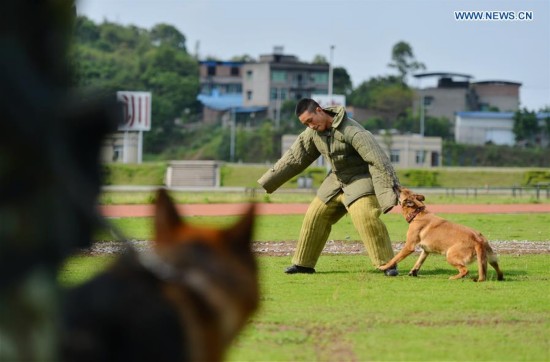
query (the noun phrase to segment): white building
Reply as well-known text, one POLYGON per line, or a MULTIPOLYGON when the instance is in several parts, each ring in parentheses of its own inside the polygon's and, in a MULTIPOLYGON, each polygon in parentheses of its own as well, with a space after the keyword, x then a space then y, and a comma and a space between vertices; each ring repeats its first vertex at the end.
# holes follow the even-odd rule
MULTIPOLYGON (((514 112, 457 112, 455 122, 455 142, 473 145, 483 145, 487 143, 492 143, 496 145, 503 145, 512 146, 516 144, 514 129, 514 112)), ((541 146, 546 147, 549 142, 547 130, 546 120, 550 118, 550 113, 542 113, 537 113, 537 117, 541 131, 539 137, 541 146)))
POLYGON ((515 145, 515 139, 513 129, 513 112, 457 112, 455 120, 455 140, 457 143, 468 144, 483 145, 489 142, 499 145, 515 145))
MULTIPOLYGON (((457 112, 455 120, 455 141, 458 143, 480 145, 491 143, 498 145, 507 145, 511 146, 515 145, 515 135, 513 131, 514 121, 514 112, 457 112)), ((548 135, 545 130, 546 126, 545 119, 550 118, 550 113, 538 113, 537 117, 542 130, 540 136, 541 138, 540 143, 544 148, 548 143, 548 135)))
MULTIPOLYGON (((442 139, 439 137, 422 137, 416 134, 410 135, 405 135, 391 134, 389 135, 374 135, 375 139, 386 152, 395 168, 403 169, 408 168, 437 167, 442 166, 442 139)), ((281 149, 283 154, 289 149, 296 139, 298 135, 283 135, 281 149)), ((324 160, 322 156, 315 163, 316 166, 324 166, 324 160)))

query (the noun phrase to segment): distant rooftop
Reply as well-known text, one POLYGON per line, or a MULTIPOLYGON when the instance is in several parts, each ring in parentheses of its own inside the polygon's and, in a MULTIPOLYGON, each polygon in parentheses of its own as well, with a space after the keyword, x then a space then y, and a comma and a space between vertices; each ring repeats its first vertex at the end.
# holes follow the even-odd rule
POLYGON ((522 84, 518 82, 507 81, 501 80, 487 80, 483 81, 477 81, 472 83, 475 84, 485 84, 504 85, 512 85, 521 86, 522 84))
POLYGON ((465 74, 456 73, 448 72, 429 72, 427 73, 420 73, 413 75, 416 78, 434 77, 447 78, 457 77, 469 79, 473 78, 473 76, 465 74))

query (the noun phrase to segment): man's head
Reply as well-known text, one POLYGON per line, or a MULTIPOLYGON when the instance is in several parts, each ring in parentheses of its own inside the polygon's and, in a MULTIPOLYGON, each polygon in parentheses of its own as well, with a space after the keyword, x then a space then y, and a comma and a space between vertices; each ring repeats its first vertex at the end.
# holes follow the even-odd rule
POLYGON ((331 127, 333 120, 333 116, 323 110, 317 102, 311 99, 305 98, 299 101, 296 107, 296 114, 302 124, 318 132, 322 132, 327 130, 331 127))

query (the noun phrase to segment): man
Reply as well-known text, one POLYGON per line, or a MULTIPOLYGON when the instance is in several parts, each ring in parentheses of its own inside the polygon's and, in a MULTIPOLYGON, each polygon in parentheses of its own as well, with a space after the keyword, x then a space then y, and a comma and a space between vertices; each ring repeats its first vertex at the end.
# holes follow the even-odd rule
MULTIPOLYGON (((332 226, 348 212, 364 244, 374 267, 382 265, 391 259, 394 254, 386 226, 379 218, 382 212, 386 213, 397 204, 398 197, 394 190, 400 184, 388 157, 377 143, 371 133, 367 131, 357 122, 347 116, 345 107, 330 107, 323 109, 314 100, 305 98, 299 101, 296 108, 296 113, 301 123, 307 127, 280 160, 257 181, 270 194, 287 181, 300 173, 322 154, 331 169, 318 190, 305 215, 292 264, 285 272, 289 274, 302 273, 315 273, 314 268, 329 236, 332 226)), ((385 270, 385 276, 398 276, 397 268, 385 270)))

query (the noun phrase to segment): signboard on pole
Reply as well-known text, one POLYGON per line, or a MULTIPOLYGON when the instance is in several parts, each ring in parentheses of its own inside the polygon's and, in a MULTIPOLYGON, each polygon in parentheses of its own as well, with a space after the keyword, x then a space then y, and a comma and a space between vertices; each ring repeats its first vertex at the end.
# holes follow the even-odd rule
POLYGON ((149 131, 151 128, 151 98, 152 100, 151 92, 117 91, 117 99, 124 104, 123 115, 124 119, 124 123, 119 126, 118 131, 149 131))
POLYGON ((335 94, 331 95, 323 94, 312 94, 311 97, 314 100, 323 108, 331 106, 341 106, 345 107, 346 105, 346 96, 344 95, 335 94))

